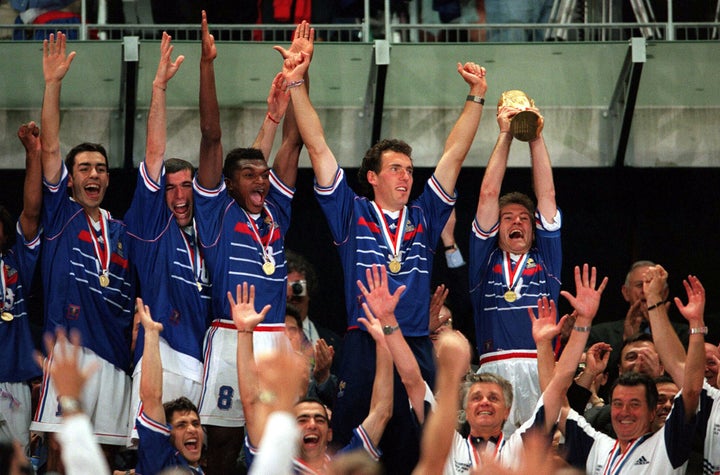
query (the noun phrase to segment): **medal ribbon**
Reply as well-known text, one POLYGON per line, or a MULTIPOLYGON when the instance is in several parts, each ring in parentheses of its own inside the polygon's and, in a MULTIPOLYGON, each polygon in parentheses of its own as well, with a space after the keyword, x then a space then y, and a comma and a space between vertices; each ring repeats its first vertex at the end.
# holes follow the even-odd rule
POLYGON ((270 230, 266 238, 266 243, 260 236, 259 230, 256 224, 254 219, 247 213, 247 211, 241 208, 250 223, 251 228, 257 240, 260 245, 263 257, 265 262, 272 262, 268 254, 268 248, 276 229, 274 225, 274 219, 270 211, 265 204, 263 208, 267 214, 270 219, 270 224, 269 222, 270 230))
POLYGON ((608 455, 608 459, 603 471, 603 475, 619 474, 627 460, 629 459, 632 452, 641 444, 642 444, 649 435, 647 434, 634 440, 626 447, 625 451, 621 451, 619 447, 619 441, 616 442, 608 455))
POLYGON ((0 291, 2 291, 2 307, 0 307, 0 311, 4 310, 7 304, 6 297, 7 297, 6 286, 7 278, 6 271, 4 261, 0 256, 0 266, 1 270, 0 275, 0 291))
MULTIPOLYGON (((480 460, 479 455, 472 443, 472 436, 468 434, 467 441, 468 449, 472 456, 471 458, 472 464, 474 468, 480 466, 480 460)), ((493 454, 493 459, 496 459, 505 441, 502 433, 502 431, 495 444, 495 448, 493 454)))
POLYGON ((192 244, 183 230, 180 231, 182 237, 188 253, 188 257, 192 271, 197 283, 200 283, 202 273, 203 261, 198 242, 197 235, 197 229, 195 221, 193 217, 192 223, 193 231, 192 240, 192 244))
POLYGON ((96 269, 98 266, 98 262, 101 269, 100 275, 107 275, 110 262, 110 252, 108 252, 109 242, 108 232, 106 222, 106 218, 104 214, 104 210, 100 210, 100 230, 104 244, 101 247, 97 237, 91 219, 87 213, 85 215, 88 225, 93 246, 98 259, 96 262, 96 269))
POLYGON ((514 270, 512 269, 510 253, 504 250, 503 255, 503 274, 508 290, 513 291, 521 276, 527 261, 528 257, 527 253, 521 255, 520 259, 518 261, 514 270))
POLYGON ((370 201, 381 225, 381 232, 385 241, 387 246, 391 251, 393 259, 400 260, 400 249, 402 245, 402 239, 405 233, 407 208, 405 205, 400 211, 396 229, 394 233, 391 232, 386 218, 384 214, 374 201, 370 201))

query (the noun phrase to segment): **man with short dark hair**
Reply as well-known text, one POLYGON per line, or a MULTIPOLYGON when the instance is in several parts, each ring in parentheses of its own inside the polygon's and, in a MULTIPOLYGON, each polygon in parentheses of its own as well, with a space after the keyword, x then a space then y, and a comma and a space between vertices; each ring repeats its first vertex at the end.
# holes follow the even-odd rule
POLYGON ((529 418, 540 393, 537 375, 537 352, 526 310, 535 306, 539 298, 544 297, 558 301, 562 260, 561 235, 561 214, 556 204, 554 184, 550 160, 542 132, 529 142, 532 167, 533 187, 537 200, 537 208, 527 195, 517 192, 500 195, 513 137, 510 132, 511 121, 518 113, 531 111, 539 115, 539 111, 531 106, 524 110, 514 106, 499 105, 497 115, 499 134, 484 175, 480 190, 476 214, 471 233, 469 258, 470 294, 473 306, 480 371, 499 374, 510 381, 514 389, 515 403, 505 427, 506 431, 511 432, 529 418))
POLYGON ((137 302, 137 312, 145 333, 140 386, 140 396, 142 403, 142 411, 138 417, 136 425, 139 438, 138 449, 138 462, 135 473, 146 475, 155 474, 166 468, 177 467, 188 468, 192 473, 203 474, 199 462, 202 454, 204 435, 196 407, 189 399, 182 397, 163 404, 163 365, 160 349, 160 334, 163 330, 163 324, 152 320, 149 307, 138 297, 137 302))
MULTIPOLYGON (((274 78, 268 98, 268 110, 255 143, 252 148, 237 148, 230 151, 223 162, 219 106, 216 94, 214 64, 217 52, 213 36, 209 33, 207 19, 203 11, 202 28, 202 51, 200 65, 200 118, 201 134, 199 167, 193 183, 197 223, 201 247, 213 286, 211 310, 213 319, 206 337, 204 378, 199 410, 208 431, 208 472, 212 475, 224 475, 232 471, 242 446, 244 419, 236 373, 236 332, 231 320, 227 292, 234 290, 237 284, 247 281, 256 287, 259 304, 273 304, 272 310, 255 331, 254 342, 259 351, 288 345, 284 332, 287 269, 285 261, 284 239, 290 224, 291 207, 301 142, 291 114, 285 119, 282 144, 270 169, 267 161, 278 124, 285 114, 289 101, 280 73, 274 78)), ((303 38, 296 38, 290 49, 312 51, 312 45, 303 38)))
MULTIPOLYGON (((109 173, 107 153, 102 145, 90 143, 79 144, 71 150, 63 163, 60 151, 60 96, 62 81, 69 69, 76 52, 66 53, 66 36, 59 32, 43 42, 43 70, 45 82, 41 124, 42 164, 45 187, 43 199, 42 223, 44 236, 41 264, 44 291, 45 329, 52 332, 59 327, 78 330, 82 338, 83 348, 80 360, 82 366, 97 364, 100 369, 84 390, 82 402, 92 418, 98 440, 103 444, 124 445, 126 441, 130 388, 129 368, 131 363, 130 342, 135 286, 127 255, 128 241, 124 225, 100 207, 109 183, 109 173), (72 198, 66 194, 69 187, 72 198)), ((50 376, 45 378, 38 410, 30 430, 55 433, 60 422, 60 413, 50 376)))
MULTIPOLYGON (((163 359, 163 396, 167 402, 184 395, 197 405, 200 398, 203 364, 203 339, 209 323, 210 290, 211 286, 198 240, 197 227, 195 223, 192 184, 194 169, 189 162, 176 158, 165 160, 166 140, 166 97, 168 84, 182 65, 185 56, 179 56, 173 61, 171 38, 167 33, 163 33, 157 72, 153 81, 150 108, 148 114, 145 160, 139 166, 137 183, 132 203, 124 218, 131 239, 129 250, 131 261, 138 273, 140 294, 165 329, 159 342, 163 359)), ((134 428, 140 409, 139 387, 145 328, 139 325, 134 354, 134 367, 129 424, 132 440, 137 438, 134 428)))
MULTIPOLYGON (((590 473, 632 473, 683 474, 691 451, 693 436, 699 422, 696 414, 703 386, 704 366, 704 334, 707 330, 704 324, 704 290, 696 278, 689 278, 685 285, 689 303, 683 304, 678 297, 674 302, 691 327, 687 357, 682 365, 673 365, 674 380, 682 381, 682 392, 674 399, 673 408, 661 429, 653 433, 652 426, 657 410, 658 391, 654 380, 644 373, 632 372, 623 373, 612 386, 610 402, 612 425, 617 437, 613 438, 593 430, 581 415, 571 409, 560 429, 564 431, 568 458, 573 465, 590 473)), ((658 288, 662 285, 664 269, 657 267, 650 267, 643 278, 646 295, 652 294, 654 300, 658 288), (648 292, 649 287, 654 288, 653 292, 648 292)), ((676 352, 685 353, 676 338, 677 344, 663 353, 675 358, 676 352)), ((650 312, 654 311, 660 307, 651 305, 650 312)), ((661 312, 665 312, 665 307, 661 305, 661 312)))
MULTIPOLYGON (((392 139, 381 140, 367 151, 358 172, 361 183, 367 190, 367 196, 359 196, 349 187, 344 173, 325 139, 322 125, 302 83, 311 59, 308 55, 297 55, 285 61, 283 71, 288 82, 298 125, 313 166, 316 180, 315 192, 328 222, 342 262, 348 331, 343 342, 343 357, 338 374, 341 389, 334 408, 333 429, 339 445, 346 443, 367 412, 374 368, 374 341, 357 323, 361 314, 355 282, 365 277, 365 270, 375 264, 389 267, 392 291, 405 284, 406 288, 398 308, 398 324, 410 344, 427 380, 432 382, 434 370, 432 345, 428 337, 429 303, 432 264, 436 246, 455 201, 455 184, 463 162, 474 138, 480 120, 486 88, 485 69, 474 63, 457 64, 457 71, 470 88, 462 113, 449 134, 441 158, 418 200, 410 201, 414 169, 410 146, 401 140, 392 139)), ((398 391, 393 418, 383 440, 387 471, 395 473, 406 473, 417 459, 417 442, 406 439, 412 421, 402 386, 395 384, 398 391)), ((315 32, 303 21, 301 32, 311 38, 315 32)))

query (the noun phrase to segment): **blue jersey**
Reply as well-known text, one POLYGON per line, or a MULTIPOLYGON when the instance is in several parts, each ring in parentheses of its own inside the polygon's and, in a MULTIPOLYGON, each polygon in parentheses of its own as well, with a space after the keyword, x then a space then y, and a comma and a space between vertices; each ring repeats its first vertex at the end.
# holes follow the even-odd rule
POLYGON ((499 222, 489 231, 482 230, 474 219, 470 241, 469 278, 470 295, 473 305, 478 351, 480 355, 493 351, 531 349, 536 349, 527 309, 536 307, 538 298, 543 296, 558 301, 561 284, 559 280, 562 262, 560 226, 560 214, 559 209, 552 230, 548 224, 544 222, 538 212, 536 216, 535 246, 518 262, 522 272, 508 284, 509 277, 514 271, 507 272, 506 265, 513 259, 497 247, 499 222), (506 301, 505 294, 512 285, 515 301, 506 301))
POLYGON ((235 296, 236 286, 245 282, 256 287, 255 308, 260 309, 270 303, 272 307, 261 324, 256 327, 256 331, 271 331, 284 328, 287 272, 284 244, 284 237, 290 224, 291 204, 294 190, 283 184, 271 169, 270 176, 270 190, 266 198, 263 213, 256 219, 251 218, 225 190, 224 179, 218 189, 206 190, 194 180, 196 219, 201 244, 213 287, 212 306, 213 317, 231 320, 229 304, 227 297, 228 290, 235 296), (268 257, 274 268, 268 276, 263 270, 263 248, 266 244, 268 257))
MULTIPOLYGON (((147 174, 144 162, 139 167, 138 180, 133 201, 124 219, 129 237, 129 254, 132 265, 136 268, 144 303, 150 307, 154 319, 163 324, 162 336, 173 349, 203 362, 202 345, 205 332, 210 322, 209 310, 211 295, 211 286, 197 242, 194 231, 188 234, 179 227, 165 200, 165 171, 164 166, 159 183, 155 183, 147 174)), ((142 354, 144 334, 142 326, 138 333, 135 354, 135 363, 142 354)))
POLYGON ((393 252, 383 233, 383 227, 387 225, 392 233, 397 233, 398 226, 404 230, 400 247, 400 269, 396 272, 388 272, 390 292, 394 292, 401 285, 407 286, 396 309, 396 316, 404 336, 428 336, 431 275, 436 245, 457 197, 448 195, 433 176, 428 181, 422 194, 414 201, 406 205, 405 223, 398 223, 398 217, 393 218, 385 214, 384 219, 379 217, 373 202, 354 193, 345 180, 343 170, 339 168, 334 181, 330 187, 315 187, 319 203, 326 216, 335 244, 340 254, 344 275, 344 290, 349 329, 358 326, 357 318, 365 315, 361 307, 362 297, 355 281, 366 282, 366 270, 375 264, 388 266, 393 252))
POLYGON ((113 219, 107 211, 101 209, 104 232, 97 234, 89 223, 87 216, 82 207, 67 196, 68 171, 63 163, 61 181, 55 185, 44 182, 42 219, 44 236, 41 269, 44 289, 45 329, 52 332, 58 327, 78 330, 82 339, 82 345, 120 369, 127 371, 130 365, 130 342, 134 305, 134 280, 127 257, 127 238, 124 225, 121 221, 113 219), (110 243, 100 243, 101 249, 109 250, 107 269, 109 281, 107 286, 103 287, 99 278, 105 265, 101 263, 95 243, 106 238, 110 243))
POLYGON ((135 470, 136 475, 155 475, 168 468, 177 467, 183 468, 194 474, 204 474, 200 467, 191 467, 177 449, 172 446, 170 439, 171 427, 153 420, 143 412, 137 419, 136 425, 139 439, 138 446, 138 461, 135 470))
POLYGON ((23 382, 42 375, 42 371, 33 359, 34 346, 31 335, 26 296, 30 289, 40 249, 40 239, 39 235, 30 242, 25 242, 18 223, 16 244, 6 253, 2 255, 2 287, 0 291, 4 297, 0 310, 9 313, 14 317, 11 321, 0 320, 0 382, 23 382))

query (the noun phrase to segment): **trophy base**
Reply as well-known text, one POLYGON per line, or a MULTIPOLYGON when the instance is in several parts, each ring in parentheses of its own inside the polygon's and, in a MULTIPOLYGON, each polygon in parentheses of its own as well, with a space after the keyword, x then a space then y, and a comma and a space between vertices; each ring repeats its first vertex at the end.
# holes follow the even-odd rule
POLYGON ((515 139, 525 142, 531 141, 537 137, 539 132, 538 128, 539 120, 539 116, 535 113, 531 111, 524 111, 520 112, 512 118, 510 126, 510 132, 515 139))

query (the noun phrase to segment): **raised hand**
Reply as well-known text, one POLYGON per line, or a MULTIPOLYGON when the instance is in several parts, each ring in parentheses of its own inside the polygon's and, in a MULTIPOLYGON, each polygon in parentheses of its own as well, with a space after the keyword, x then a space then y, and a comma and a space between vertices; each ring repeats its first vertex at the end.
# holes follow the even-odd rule
POLYGON ((155 78, 152 86, 159 87, 164 90, 169 81, 176 73, 184 60, 184 56, 182 55, 178 56, 173 62, 172 58, 172 54, 174 47, 171 43, 172 37, 165 32, 163 32, 160 50, 160 58, 155 78))
POLYGON ((148 306, 144 304, 142 299, 138 297, 136 300, 136 312, 143 327, 146 333, 153 331, 161 332, 163 329, 163 325, 159 322, 153 320, 148 306))
POLYGON ((209 31, 206 12, 203 9, 202 13, 201 30, 202 47, 201 62, 213 62, 217 56, 217 49, 215 43, 214 37, 209 31))
POLYGON ((231 292, 226 292, 230 307, 231 315, 238 331, 246 333, 251 333, 258 324, 263 320, 270 309, 272 305, 267 305, 262 309, 260 313, 257 313, 254 306, 255 292, 254 284, 249 286, 246 281, 242 285, 238 284, 236 288, 236 298, 234 299, 231 292))
POLYGON ((646 304, 653 305, 661 301, 667 285, 668 272, 660 265, 656 265, 648 268, 643 275, 643 292, 648 303, 646 304))
POLYGON ((705 291, 699 279, 695 276, 689 275, 687 279, 682 281, 688 297, 688 304, 683 304, 679 297, 674 298, 675 304, 680 312, 688 322, 704 321, 705 291))
POLYGON ((372 314, 383 324, 390 324, 390 320, 395 323, 394 312, 401 295, 406 287, 404 285, 397 288, 393 294, 390 294, 388 283, 387 272, 385 266, 379 265, 373 265, 371 268, 366 270, 366 276, 368 283, 368 288, 358 279, 357 284, 372 314))
POLYGON ((57 35, 50 34, 49 39, 43 40, 43 71, 45 83, 58 82, 62 81, 70 66, 76 54, 74 51, 66 55, 66 35, 58 30, 57 35))
POLYGON ((440 284, 436 289, 431 298, 429 312, 429 329, 431 333, 437 330, 446 322, 450 319, 450 315, 440 315, 441 310, 447 298, 449 291, 444 284, 440 284))
POLYGON ((56 333, 56 343, 51 334, 45 334, 45 345, 49 355, 54 350, 52 357, 52 363, 50 367, 50 374, 58 396, 70 396, 75 399, 80 399, 84 387, 87 381, 99 367, 99 362, 94 362, 81 369, 80 356, 81 350, 80 333, 74 330, 71 333, 69 342, 64 329, 59 328, 56 333))
POLYGON ((569 315, 564 316, 557 322, 557 311, 554 301, 544 296, 537 301, 538 315, 536 317, 532 308, 528 307, 528 313, 532 323, 532 334, 534 341, 538 344, 542 341, 550 341, 560 334, 563 326, 569 315))
POLYGON ((310 61, 311 60, 314 52, 314 43, 315 31, 313 27, 312 29, 307 21, 303 20, 296 28, 291 45, 287 50, 280 46, 274 46, 273 48, 281 54, 284 59, 296 54, 305 53, 310 61))
POLYGON ((471 88, 472 93, 476 95, 484 95, 487 89, 486 74, 485 68, 473 62, 468 62, 464 64, 457 63, 457 71, 471 88))
POLYGON ((578 312, 578 318, 592 320, 595 316, 598 310, 601 296, 609 279, 605 277, 596 290, 596 267, 589 268, 588 264, 583 264, 582 275, 577 265, 574 270, 576 290, 576 297, 566 291, 561 291, 561 295, 566 298, 573 307, 578 312))
POLYGON ((624 322, 624 330, 623 339, 627 340, 635 334, 639 332, 643 320, 648 321, 647 306, 644 301, 638 298, 630 307, 626 315, 624 322))
POLYGON ((268 108, 268 113, 272 121, 278 123, 282 118, 284 116, 290 101, 290 97, 285 84, 283 73, 278 73, 275 77, 272 83, 267 100, 268 108))
POLYGON ((38 155, 41 151, 40 130, 37 124, 33 121, 26 124, 22 124, 17 131, 17 135, 28 154, 37 153, 38 155))
POLYGON ((326 343, 323 338, 317 340, 314 350, 314 358, 315 364, 313 369, 314 375, 313 373, 314 378, 317 383, 323 383, 330 376, 330 370, 334 357, 334 349, 326 343))
POLYGON ((599 342, 592 345, 586 352, 586 363, 585 370, 594 376, 602 373, 606 370, 612 348, 610 345, 604 342, 599 342))

